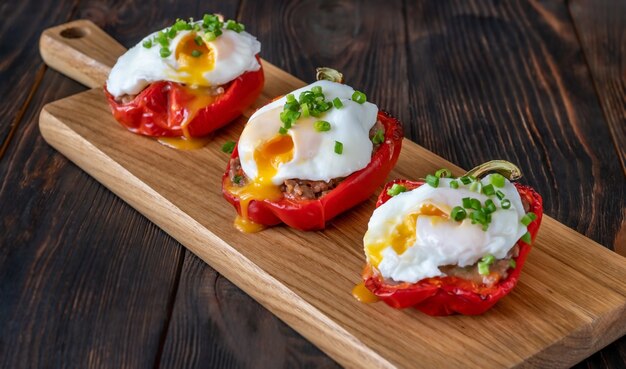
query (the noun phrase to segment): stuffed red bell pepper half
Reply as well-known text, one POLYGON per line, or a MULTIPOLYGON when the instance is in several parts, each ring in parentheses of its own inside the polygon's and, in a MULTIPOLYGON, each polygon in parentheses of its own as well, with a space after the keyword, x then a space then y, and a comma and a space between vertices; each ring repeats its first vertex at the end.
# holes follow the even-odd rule
POLYGON ((172 26, 147 36, 118 59, 109 76, 105 86, 105 92, 115 119, 132 132, 152 137, 181 137, 188 140, 206 135, 233 120, 255 101, 263 88, 264 76, 259 57, 260 44, 255 37, 244 31, 244 26, 232 20, 225 21, 218 15, 207 14, 199 21, 178 19, 172 26))
POLYGON ((452 178, 449 171, 443 169, 426 177, 424 181, 395 180, 386 185, 379 197, 376 209, 370 219, 364 239, 364 246, 367 262, 363 275, 365 287, 380 299, 395 308, 414 307, 429 315, 448 315, 458 313, 468 315, 482 314, 513 289, 517 281, 542 219, 542 198, 531 188, 508 180, 521 177, 520 170, 509 162, 493 161, 478 167, 459 178, 452 178), (497 172, 480 178, 491 171, 497 172))
POLYGON ((318 78, 326 78, 294 91, 262 107, 251 116, 240 137, 223 178, 223 194, 239 213, 235 223, 238 229, 250 232, 281 223, 300 230, 322 230, 330 219, 370 197, 383 183, 398 159, 403 136, 400 122, 367 100, 365 94, 337 81, 342 81, 341 74, 331 70, 327 75, 318 73, 318 78))

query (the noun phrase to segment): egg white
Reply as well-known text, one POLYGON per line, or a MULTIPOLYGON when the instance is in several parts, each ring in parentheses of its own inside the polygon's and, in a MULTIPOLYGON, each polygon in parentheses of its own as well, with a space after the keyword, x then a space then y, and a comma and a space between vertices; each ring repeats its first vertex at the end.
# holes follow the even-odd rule
MULTIPOLYGON (((310 90, 315 86, 321 87, 327 102, 337 97, 341 99, 343 107, 339 109, 333 107, 322 116, 318 118, 311 117, 298 119, 288 132, 294 143, 293 156, 291 161, 279 165, 276 173, 272 178, 272 183, 277 186, 287 179, 321 180, 328 181, 334 178, 345 177, 367 166, 371 159, 373 145, 369 137, 369 131, 377 120, 378 106, 368 102, 360 104, 351 100, 354 89, 346 85, 325 80, 316 82, 292 92, 297 99, 301 92, 310 90), (324 132, 315 131, 314 124, 318 119, 331 123, 331 130, 324 132), (343 143, 343 154, 337 154, 334 150, 336 141, 343 143)), ((286 101, 286 96, 263 107, 252 115, 239 139, 238 148, 242 169, 249 178, 254 179, 258 176, 257 164, 254 159, 255 149, 277 135, 282 123, 279 116, 286 101)))
MULTIPOLYGON (((488 254, 494 255, 496 259, 503 259, 528 228, 520 222, 525 213, 520 196, 513 184, 506 180, 504 188, 499 188, 511 202, 510 209, 501 209, 499 199, 494 199, 497 209, 492 215, 492 220, 487 230, 483 232, 481 224, 474 224, 467 218, 461 222, 450 220, 443 220, 439 217, 421 215, 417 217, 415 243, 399 255, 390 245, 382 250, 382 259, 377 268, 384 277, 400 282, 414 283, 422 279, 444 275, 437 267, 447 265, 458 265, 462 267, 472 265, 488 254)), ((431 204, 448 214, 453 207, 461 205, 464 197, 478 198, 482 204, 489 197, 469 190, 467 186, 461 185, 457 190, 449 187, 450 179, 440 179, 439 187, 435 188, 425 184, 411 191, 398 194, 376 209, 370 219, 364 241, 366 256, 368 255, 368 246, 387 241, 396 225, 400 223, 410 214, 418 212, 423 204, 431 204)), ((485 186, 490 183, 489 175, 482 180, 485 186)))
MULTIPOLYGON (((153 39, 158 31, 146 37, 120 57, 111 71, 107 81, 107 90, 116 98, 126 95, 132 95, 137 94, 150 84, 159 81, 169 81, 182 83, 186 82, 187 73, 179 71, 179 66, 175 55, 175 51, 178 45, 192 30, 179 31, 170 42, 171 55, 164 58, 160 56, 160 45, 154 43, 149 49, 143 46, 144 41, 153 39)), ((247 71, 257 71, 261 67, 256 58, 261 48, 260 42, 253 36, 246 32, 239 33, 223 28, 223 33, 213 41, 204 41, 213 52, 215 61, 212 69, 203 72, 204 80, 197 84, 204 87, 224 85, 247 71)), ((204 35, 201 30, 198 35, 204 35)))

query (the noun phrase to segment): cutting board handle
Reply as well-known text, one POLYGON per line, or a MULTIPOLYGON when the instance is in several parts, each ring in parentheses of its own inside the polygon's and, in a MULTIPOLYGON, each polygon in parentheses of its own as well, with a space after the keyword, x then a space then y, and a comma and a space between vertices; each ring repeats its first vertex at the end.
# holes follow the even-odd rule
POLYGON ((117 60, 126 50, 125 48, 91 21, 87 20, 77 20, 47 29, 41 34, 39 46, 41 57, 47 65, 65 75, 91 88, 102 87, 106 80, 111 69, 117 60))

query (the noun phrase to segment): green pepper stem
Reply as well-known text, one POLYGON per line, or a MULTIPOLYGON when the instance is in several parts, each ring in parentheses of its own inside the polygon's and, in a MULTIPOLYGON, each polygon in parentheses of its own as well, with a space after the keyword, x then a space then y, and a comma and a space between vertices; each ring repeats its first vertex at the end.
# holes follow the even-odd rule
POLYGON ((466 173, 465 176, 473 176, 477 178, 480 178, 492 172, 498 173, 502 175, 509 180, 513 181, 522 178, 522 174, 520 169, 512 163, 504 160, 493 160, 477 166, 466 173))
POLYGON ((343 74, 336 70, 331 68, 325 67, 320 67, 316 68, 316 80, 320 81, 321 80, 327 80, 340 83, 343 83, 343 74))

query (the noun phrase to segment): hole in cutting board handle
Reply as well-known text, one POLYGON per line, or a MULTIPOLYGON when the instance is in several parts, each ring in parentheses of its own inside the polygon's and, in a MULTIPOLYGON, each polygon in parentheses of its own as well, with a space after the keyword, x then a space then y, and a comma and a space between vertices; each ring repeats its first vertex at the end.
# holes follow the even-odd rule
POLYGON ((81 27, 71 27, 61 31, 60 34, 63 38, 72 39, 76 39, 84 37, 88 35, 89 31, 87 28, 81 27))

